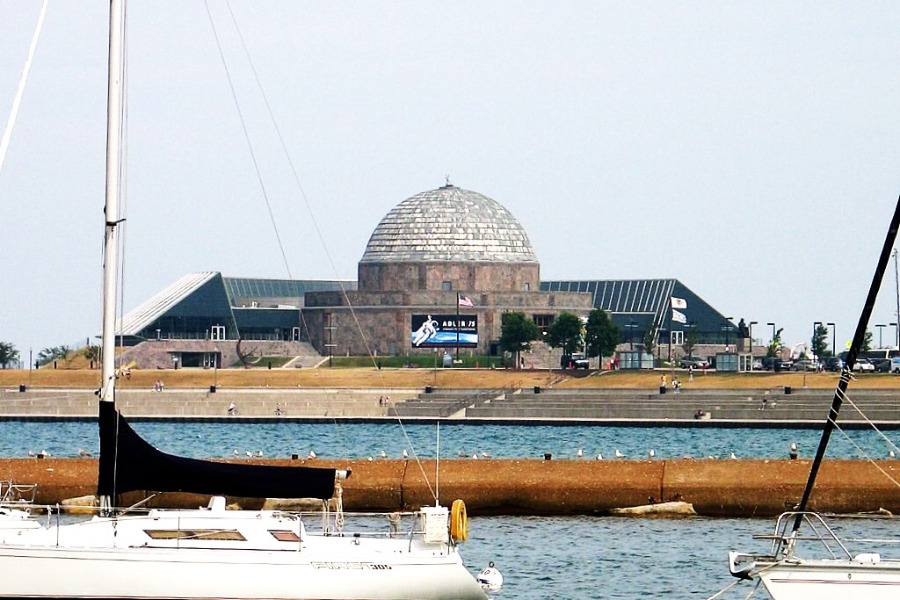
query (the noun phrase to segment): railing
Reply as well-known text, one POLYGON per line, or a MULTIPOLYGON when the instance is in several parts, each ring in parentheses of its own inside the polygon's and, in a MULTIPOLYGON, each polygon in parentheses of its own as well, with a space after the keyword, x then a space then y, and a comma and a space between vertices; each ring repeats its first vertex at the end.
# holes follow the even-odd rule
POLYGON ((814 542, 826 551, 831 557, 836 559, 840 555, 847 558, 853 558, 853 554, 827 523, 820 514, 812 512, 785 512, 778 517, 773 534, 753 535, 754 539, 770 539, 772 543, 771 552, 772 556, 780 558, 787 558, 794 555, 798 542, 814 542), (796 531, 792 531, 794 522, 798 515, 802 518, 803 526, 796 531), (811 531, 811 534, 801 535, 800 530, 811 531))
POLYGON ((16 484, 9 480, 0 480, 0 504, 4 505, 9 504, 33 504, 37 488, 37 484, 16 484))

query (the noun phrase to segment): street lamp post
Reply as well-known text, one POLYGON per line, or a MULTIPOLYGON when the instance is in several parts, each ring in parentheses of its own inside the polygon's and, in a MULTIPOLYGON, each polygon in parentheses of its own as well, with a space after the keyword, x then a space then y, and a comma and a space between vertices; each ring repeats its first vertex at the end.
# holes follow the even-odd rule
POLYGON ((726 317, 726 324, 722 328, 725 332, 725 351, 728 352, 729 342, 730 341, 729 336, 730 330, 732 329, 731 324, 733 317, 726 317))
POLYGON ((825 324, 832 329, 832 334, 833 340, 832 345, 833 351, 833 355, 836 356, 838 355, 836 344, 836 326, 834 322, 830 322, 825 324))
MULTIPOLYGON (((759 323, 755 321, 751 321, 748 325, 748 332, 750 340, 749 343, 749 350, 751 357, 752 362, 753 350, 753 326, 759 323)), ((752 364, 751 369, 752 371, 752 364)))
POLYGON ((877 327, 879 331, 879 348, 883 348, 883 338, 882 336, 883 332, 883 328, 887 325, 883 324, 876 324, 875 327, 877 327))
MULTIPOLYGON (((897 337, 900 336, 900 324, 899 326, 897 322, 892 322, 888 325, 895 327, 895 340, 899 338, 897 337)), ((898 346, 894 346, 895 348, 898 346)))

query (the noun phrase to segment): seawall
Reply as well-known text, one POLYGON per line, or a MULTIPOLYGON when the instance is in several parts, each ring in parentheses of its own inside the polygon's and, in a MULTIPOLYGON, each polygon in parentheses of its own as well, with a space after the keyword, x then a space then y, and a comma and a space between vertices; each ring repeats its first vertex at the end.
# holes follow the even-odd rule
MULTIPOLYGON (((711 516, 757 517, 775 515, 796 504, 802 493, 810 466, 810 460, 732 460, 728 459, 622 460, 457 459, 440 461, 440 497, 445 505, 457 498, 463 498, 471 515, 521 514, 538 515, 606 514, 610 509, 675 499, 691 502, 699 514, 711 516)), ((403 460, 260 460, 248 461, 263 464, 300 465, 351 468, 354 474, 344 484, 343 504, 347 511, 404 510, 434 503, 435 462, 403 460)), ((851 513, 885 510, 900 513, 900 486, 885 475, 900 481, 900 463, 893 461, 832 460, 823 464, 809 508, 824 512, 851 513)), ((48 459, 0 459, 0 476, 20 484, 37 483, 36 502, 53 505, 65 499, 94 494, 96 486, 97 459, 48 459)), ((205 504, 207 496, 169 493, 154 497, 147 506, 192 507, 205 504)), ((247 508, 262 508, 264 500, 232 498, 232 502, 247 508)), ((134 501, 143 495, 130 494, 126 501, 134 501)))

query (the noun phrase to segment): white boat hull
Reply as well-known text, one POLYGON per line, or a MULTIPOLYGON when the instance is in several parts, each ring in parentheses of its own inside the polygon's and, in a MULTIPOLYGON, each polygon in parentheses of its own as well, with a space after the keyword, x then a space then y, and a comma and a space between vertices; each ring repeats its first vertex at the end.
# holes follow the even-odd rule
POLYGON ((757 564, 757 574, 773 600, 847 600, 854 599, 877 600, 895 600, 900 597, 900 561, 882 561, 876 564, 862 564, 849 560, 802 560, 778 563, 773 565, 757 564))
POLYGON ((485 600, 485 595, 472 574, 466 570, 455 547, 446 542, 427 542, 419 532, 391 538, 387 533, 371 535, 308 534, 297 519, 276 513, 245 511, 161 511, 145 516, 93 520, 76 524, 6 532, 0 541, 0 598, 271 599, 287 600, 326 599, 460 599, 485 600))

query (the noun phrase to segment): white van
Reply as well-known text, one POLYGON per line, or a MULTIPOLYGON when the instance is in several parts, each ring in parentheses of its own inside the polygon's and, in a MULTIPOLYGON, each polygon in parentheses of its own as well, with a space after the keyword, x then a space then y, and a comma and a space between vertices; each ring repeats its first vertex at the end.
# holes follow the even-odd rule
POLYGON ((890 373, 900 374, 900 356, 896 356, 891 358, 890 373))

